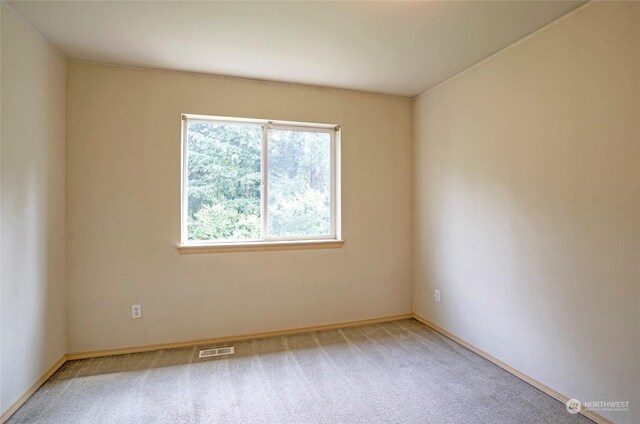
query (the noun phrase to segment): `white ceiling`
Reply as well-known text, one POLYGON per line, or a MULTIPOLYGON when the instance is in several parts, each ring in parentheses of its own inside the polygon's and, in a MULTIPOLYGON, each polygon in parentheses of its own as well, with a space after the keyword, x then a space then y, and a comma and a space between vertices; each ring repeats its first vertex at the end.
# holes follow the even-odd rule
POLYGON ((143 1, 9 1, 10 6, 69 58, 78 60, 336 87, 409 96, 414 96, 474 64, 579 6, 582 1, 472 1, 384 2, 204 2, 179 1, 167 2, 143 1))

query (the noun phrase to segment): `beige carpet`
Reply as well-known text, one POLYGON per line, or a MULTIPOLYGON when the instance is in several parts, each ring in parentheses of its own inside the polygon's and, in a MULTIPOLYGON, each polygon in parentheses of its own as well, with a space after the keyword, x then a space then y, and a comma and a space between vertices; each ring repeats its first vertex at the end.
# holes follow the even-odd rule
POLYGON ((592 422, 581 416, 568 414, 564 405, 466 349, 413 320, 403 320, 394 322, 291 336, 275 337, 234 343, 237 354, 200 361, 197 357, 199 348, 187 348, 83 360, 68 362, 11 417, 9 423, 293 423, 566 423, 592 422))

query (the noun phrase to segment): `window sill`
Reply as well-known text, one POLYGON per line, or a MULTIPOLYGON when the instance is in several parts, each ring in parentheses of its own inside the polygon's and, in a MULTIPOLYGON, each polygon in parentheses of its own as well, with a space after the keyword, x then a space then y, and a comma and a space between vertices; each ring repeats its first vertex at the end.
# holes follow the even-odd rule
POLYGON ((328 239, 330 240, 307 240, 285 241, 263 241, 240 243, 221 243, 201 245, 192 244, 188 245, 181 244, 176 247, 179 254, 198 254, 215 253, 238 252, 272 251, 295 250, 322 249, 332 249, 341 248, 344 244, 344 240, 328 239))

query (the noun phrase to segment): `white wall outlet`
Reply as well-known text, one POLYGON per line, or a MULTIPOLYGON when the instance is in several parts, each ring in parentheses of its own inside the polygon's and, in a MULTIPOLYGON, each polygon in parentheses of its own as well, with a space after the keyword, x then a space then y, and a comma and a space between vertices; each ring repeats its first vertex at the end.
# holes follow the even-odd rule
POLYGON ((132 305, 132 318, 135 319, 141 318, 142 314, 141 307, 141 305, 132 305))
POLYGON ((434 295, 435 301, 439 303, 441 298, 440 295, 440 290, 436 289, 435 292, 435 297, 434 295))

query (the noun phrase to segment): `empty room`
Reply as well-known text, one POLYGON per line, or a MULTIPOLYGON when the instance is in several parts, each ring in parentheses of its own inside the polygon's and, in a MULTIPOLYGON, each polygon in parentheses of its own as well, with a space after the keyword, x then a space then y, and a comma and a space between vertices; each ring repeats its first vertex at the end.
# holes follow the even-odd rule
POLYGON ((640 424, 640 1, 80 1, 0 1, 0 424, 241 423, 537 424, 612 423, 640 424))

